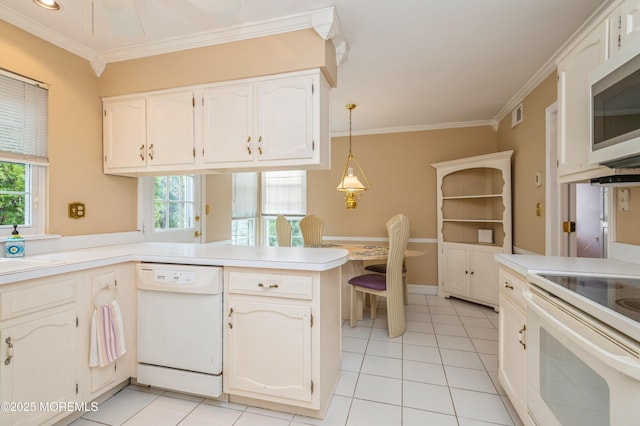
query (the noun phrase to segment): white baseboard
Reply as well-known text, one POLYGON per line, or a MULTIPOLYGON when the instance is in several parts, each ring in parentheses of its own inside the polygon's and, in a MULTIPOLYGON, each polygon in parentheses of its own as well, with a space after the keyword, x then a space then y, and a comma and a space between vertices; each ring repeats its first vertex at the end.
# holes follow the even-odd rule
POLYGON ((408 293, 412 293, 430 295, 437 295, 437 291, 438 289, 437 285, 426 285, 408 284, 408 293))

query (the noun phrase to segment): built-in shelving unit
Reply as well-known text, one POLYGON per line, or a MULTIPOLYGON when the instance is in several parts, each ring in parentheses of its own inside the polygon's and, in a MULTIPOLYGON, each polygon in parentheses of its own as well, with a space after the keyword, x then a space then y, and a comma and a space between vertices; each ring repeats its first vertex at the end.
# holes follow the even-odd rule
POLYGON ((437 182, 439 282, 439 294, 444 297, 455 296, 491 306, 498 310, 497 265, 493 259, 494 253, 510 253, 512 245, 511 232, 511 150, 497 153, 432 164, 437 171, 437 182))

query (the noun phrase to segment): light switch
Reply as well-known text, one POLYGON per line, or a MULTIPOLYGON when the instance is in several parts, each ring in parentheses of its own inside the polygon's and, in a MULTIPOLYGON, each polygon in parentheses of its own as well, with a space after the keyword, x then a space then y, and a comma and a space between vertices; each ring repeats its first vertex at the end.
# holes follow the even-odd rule
POLYGON ((85 217, 85 207, 84 203, 76 202, 69 204, 69 217, 72 218, 81 218, 85 217))

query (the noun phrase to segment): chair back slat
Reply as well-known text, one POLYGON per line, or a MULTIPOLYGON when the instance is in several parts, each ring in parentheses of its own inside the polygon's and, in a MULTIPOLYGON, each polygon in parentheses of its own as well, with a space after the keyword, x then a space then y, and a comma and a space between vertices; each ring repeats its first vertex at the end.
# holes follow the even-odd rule
POLYGON ((282 215, 278 215, 276 219, 276 228, 277 240, 278 246, 283 247, 290 247, 291 243, 292 227, 289 221, 282 215))
POLYGON ((322 245, 323 234, 324 220, 314 215, 306 215, 300 222, 300 228, 304 242, 304 246, 317 247, 322 245))

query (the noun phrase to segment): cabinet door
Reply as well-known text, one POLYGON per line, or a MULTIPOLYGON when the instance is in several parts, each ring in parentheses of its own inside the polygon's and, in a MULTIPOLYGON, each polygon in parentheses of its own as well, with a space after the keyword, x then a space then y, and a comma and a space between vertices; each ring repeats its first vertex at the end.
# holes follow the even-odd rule
POLYGON ((639 39, 640 29, 640 0, 626 0, 621 7, 622 11, 620 21, 621 41, 621 45, 624 46, 631 43, 637 43, 639 39))
POLYGON ((448 246, 444 248, 444 281, 442 285, 444 291, 453 295, 458 295, 469 296, 470 292, 469 283, 469 279, 468 252, 465 248, 453 247, 448 246))
MULTIPOLYGON (((559 121, 558 138, 558 175, 559 181, 570 181, 572 178, 561 178, 580 173, 587 173, 603 167, 588 164, 588 155, 590 148, 590 92, 588 82, 588 74, 598 65, 604 62, 606 57, 608 38, 606 22, 602 22, 599 26, 582 40, 563 61, 558 64, 558 92, 559 106, 558 115, 559 121)), ((589 176, 581 176, 576 179, 585 178, 589 176)))
POLYGON ((194 115, 194 96, 192 91, 150 96, 147 102, 148 136, 147 143, 147 152, 148 164, 153 166, 187 164, 191 164, 195 162, 194 115))
POLYGON ((146 103, 144 98, 136 99, 105 101, 103 108, 103 144, 105 173, 110 169, 133 168, 142 168, 146 166, 146 103))
POLYGON ((204 163, 245 162, 253 161, 256 146, 253 137, 253 85, 248 84, 226 87, 213 88, 204 91, 204 163))
POLYGON ((257 109, 257 138, 258 160, 273 160, 304 159, 313 157, 314 144, 313 137, 313 78, 309 76, 304 76, 271 81, 258 84, 256 97, 257 109))
POLYGON ((525 333, 525 316, 510 302, 501 295, 500 299, 499 326, 499 379, 500 383, 509 397, 514 407, 522 419, 526 419, 526 393, 527 367, 525 333))
MULTIPOLYGON (((44 317, 6 328, 0 330, 2 362, 0 362, 0 401, 47 403, 52 404, 74 402, 76 398, 75 350, 76 328, 76 313, 72 310, 44 317)), ((2 419, 1 424, 22 425, 41 424, 46 420, 60 414, 59 410, 42 410, 38 407, 36 411, 27 411, 1 412, 2 419)))
POLYGON ((229 300, 230 315, 225 344, 227 353, 226 360, 233 360, 225 363, 225 392, 242 395, 260 395, 261 399, 284 402, 286 400, 311 401, 311 308, 307 306, 296 306, 229 300))
POLYGON ((490 303, 495 306, 498 306, 498 292, 499 288, 498 271, 498 265, 494 258, 496 251, 484 251, 480 249, 470 249, 471 293, 471 297, 490 303))

